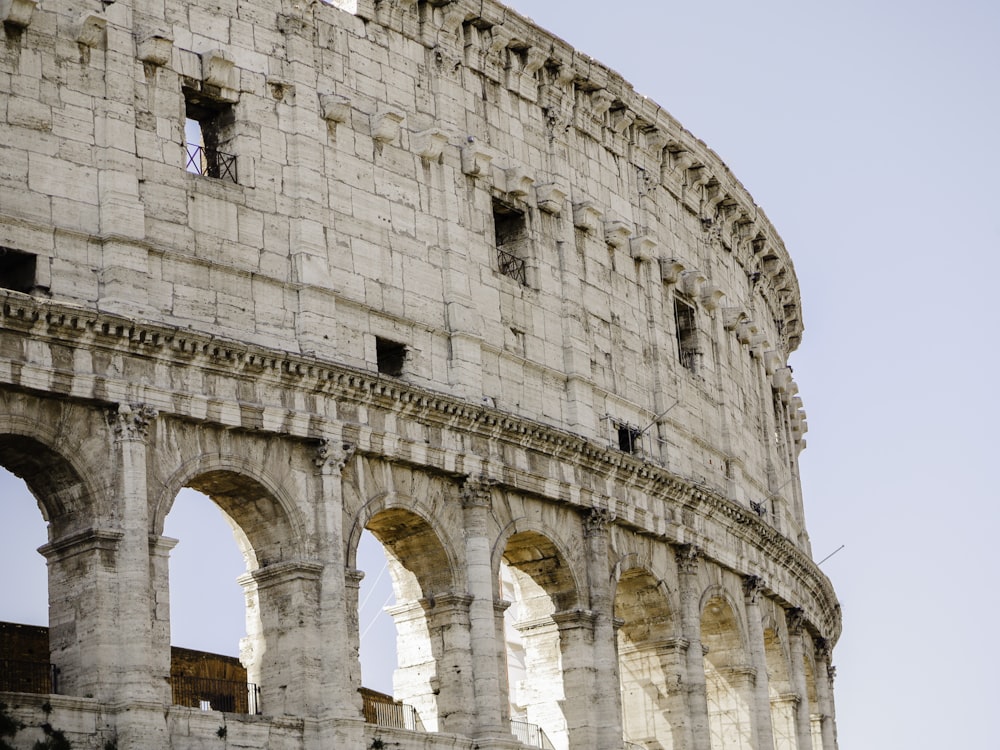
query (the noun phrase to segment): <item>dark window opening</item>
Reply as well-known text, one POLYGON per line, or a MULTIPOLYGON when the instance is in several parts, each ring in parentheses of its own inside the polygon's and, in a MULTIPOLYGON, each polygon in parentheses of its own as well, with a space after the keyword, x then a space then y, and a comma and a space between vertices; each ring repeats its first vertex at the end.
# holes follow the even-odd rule
POLYGON ((639 441, 641 433, 638 428, 626 423, 617 423, 618 446, 621 451, 629 453, 636 453, 639 449, 639 441))
POLYGON ((494 198, 493 203, 493 214, 498 263, 500 273, 513 279, 522 285, 526 285, 526 259, 529 239, 524 212, 494 198))
POLYGON ((696 311, 693 305, 678 297, 674 297, 674 310, 679 360, 684 367, 693 373, 697 373, 699 365, 700 353, 698 346, 696 319, 696 311))
POLYGON ((186 110, 185 115, 186 170, 192 173, 237 183, 236 156, 231 153, 231 146, 235 133, 235 114, 233 105, 213 100, 193 91, 185 89, 186 110))
POLYGON ((396 377, 402 376, 407 350, 404 344, 377 337, 376 344, 377 366, 379 373, 396 377))
POLYGON ((0 288, 30 294, 36 287, 36 256, 31 254, 8 248, 0 248, 0 288))

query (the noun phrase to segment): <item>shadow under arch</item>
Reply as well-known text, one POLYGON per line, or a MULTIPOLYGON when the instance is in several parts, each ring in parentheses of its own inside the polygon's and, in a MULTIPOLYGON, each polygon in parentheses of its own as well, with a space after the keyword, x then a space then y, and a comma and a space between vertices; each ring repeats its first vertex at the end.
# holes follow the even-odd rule
POLYGON ((683 726, 678 719, 686 715, 686 698, 683 687, 686 668, 687 642, 678 636, 679 621, 666 583, 654 575, 637 556, 629 555, 635 564, 625 568, 619 577, 614 596, 614 615, 621 624, 618 630, 619 669, 622 699, 622 716, 625 738, 642 746, 668 749, 683 746, 683 726))
POLYGON ((747 650, 745 632, 737 610, 727 592, 720 586, 713 586, 704 592, 701 621, 701 642, 705 652, 704 661, 710 737, 712 750, 750 750, 753 746, 752 712, 754 675, 747 650))
POLYGON ((397 662, 394 674, 394 698, 413 707, 417 714, 413 728, 419 727, 432 731, 465 731, 469 707, 465 698, 471 694, 472 664, 463 664, 463 654, 449 654, 448 629, 456 624, 468 626, 468 596, 459 594, 459 569, 452 552, 443 541, 428 510, 416 499, 383 492, 374 496, 357 512, 347 535, 346 557, 349 567, 357 566, 357 552, 363 531, 367 530, 383 547, 396 601, 388 611, 394 621, 397 635, 397 662))
POLYGON ((494 568, 505 588, 504 596, 512 601, 506 617, 507 625, 508 685, 512 718, 538 725, 556 748, 572 747, 574 730, 586 724, 592 675, 586 672, 588 641, 593 631, 593 616, 581 609, 579 580, 563 547, 538 525, 519 519, 507 526, 494 547, 494 568))

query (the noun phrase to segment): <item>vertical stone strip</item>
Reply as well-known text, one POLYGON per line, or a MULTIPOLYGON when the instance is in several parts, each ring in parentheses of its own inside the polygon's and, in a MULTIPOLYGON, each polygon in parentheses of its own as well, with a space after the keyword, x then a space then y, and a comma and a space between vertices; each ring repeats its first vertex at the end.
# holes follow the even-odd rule
MULTIPOLYGON (((595 676, 595 614, 580 609, 556 613, 552 617, 558 629, 558 641, 562 659, 562 677, 564 697, 561 708, 566 722, 570 747, 574 750, 602 750, 606 747, 615 748, 621 746, 621 735, 611 746, 599 746, 596 742, 597 723, 599 707, 595 703, 595 693, 605 686, 596 684, 595 676)), ((616 684, 614 690, 621 690, 616 684)))
POLYGON ((798 747, 811 750, 812 746, 810 705, 804 663, 803 633, 804 623, 804 618, 802 610, 797 608, 793 608, 786 611, 786 618, 789 636, 790 666, 790 675, 793 688, 797 694, 798 700, 796 711, 796 732, 798 747))
POLYGON ((504 640, 498 639, 494 600, 494 581, 488 525, 492 499, 491 486, 486 480, 467 478, 461 490, 466 541, 466 564, 469 592, 472 598, 469 607, 469 622, 473 663, 476 717, 474 732, 476 737, 500 736, 509 734, 509 728, 502 723, 499 665, 503 656, 504 640))
POLYGON ((152 599, 151 605, 152 615, 152 651, 154 684, 160 686, 161 701, 169 705, 172 701, 172 694, 169 679, 171 667, 171 639, 169 589, 169 554, 179 541, 168 537, 150 535, 149 540, 150 572, 152 599))
POLYGON ((837 750, 837 746, 835 722, 835 711, 833 705, 833 679, 834 669, 831 665, 832 650, 828 643, 825 639, 819 638, 816 644, 816 672, 815 677, 818 708, 820 715, 822 743, 823 750, 837 750))
POLYGON ((149 521, 147 482, 147 444, 150 424, 158 413, 150 406, 121 404, 109 412, 108 419, 112 428, 118 479, 115 490, 117 510, 120 515, 123 535, 116 560, 118 584, 118 617, 113 629, 120 637, 118 661, 120 668, 115 694, 120 702, 161 700, 152 682, 152 608, 150 566, 149 521))
POLYGON ((770 700, 764 634, 759 602, 763 586, 761 577, 750 575, 745 577, 743 583, 748 629, 749 649, 752 667, 755 671, 753 695, 754 701, 752 713, 757 748, 774 748, 774 743, 770 709, 770 700))
POLYGON ((321 439, 313 457, 319 484, 320 497, 317 506, 317 532, 322 540, 318 547, 322 556, 320 573, 318 631, 320 647, 319 691, 317 713, 320 720, 321 747, 355 746, 361 742, 362 725, 359 720, 356 725, 341 720, 361 719, 361 698, 358 690, 361 686, 357 619, 358 587, 360 577, 345 576, 345 555, 343 533, 343 470, 354 455, 355 448, 352 444, 321 439))
POLYGON ((700 603, 701 593, 698 583, 699 562, 701 557, 700 549, 692 545, 680 545, 675 554, 678 571, 681 606, 681 623, 682 635, 688 642, 686 663, 687 681, 687 697, 689 721, 690 741, 685 744, 693 750, 711 750, 703 647, 701 640, 701 618, 700 603))
POLYGON ((593 703, 593 712, 596 725, 596 747, 603 749, 620 748, 622 741, 622 721, 621 698, 613 603, 610 587, 609 547, 609 526, 612 520, 610 510, 594 507, 584 519, 584 530, 588 553, 587 564, 589 583, 590 607, 595 616, 594 627, 594 671, 595 687, 593 703))

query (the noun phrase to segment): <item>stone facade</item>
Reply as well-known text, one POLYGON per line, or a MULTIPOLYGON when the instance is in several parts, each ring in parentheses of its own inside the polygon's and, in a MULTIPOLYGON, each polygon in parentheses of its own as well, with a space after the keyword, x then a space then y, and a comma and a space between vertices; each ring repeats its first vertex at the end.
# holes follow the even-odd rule
POLYGON ((807 426, 787 359, 802 337, 799 291, 790 258, 764 214, 714 153, 614 73, 493 0, 358 0, 356 5, 252 0, 0 0, 0 462, 28 483, 49 525, 50 660, 59 670, 59 695, 2 697, 28 726, 41 725, 43 702, 77 748, 369 748, 517 748, 539 726, 557 750, 621 748, 835 750, 831 649, 842 627, 834 590, 811 558, 796 462, 807 426), (261 716, 172 705, 166 516, 183 486, 206 493, 232 520, 246 558, 247 633, 241 661, 260 692, 261 716), (416 710, 419 726, 401 729, 365 721, 359 688, 356 551, 365 528, 390 551, 400 651, 395 699, 416 710), (509 685, 503 591, 513 599, 523 672, 509 685))

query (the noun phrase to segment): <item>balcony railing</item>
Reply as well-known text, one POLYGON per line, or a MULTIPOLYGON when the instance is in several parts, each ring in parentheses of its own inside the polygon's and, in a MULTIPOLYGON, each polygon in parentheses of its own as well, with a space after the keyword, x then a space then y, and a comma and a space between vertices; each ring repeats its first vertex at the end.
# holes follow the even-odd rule
POLYGON ((238 182, 237 177, 236 156, 190 143, 186 143, 187 160, 185 168, 189 172, 200 175, 230 181, 234 183, 238 182))
POLYGON ((519 720, 511 719, 511 730, 513 735, 523 744, 538 748, 542 750, 554 750, 553 746, 541 728, 534 724, 519 720))
POLYGON ((498 247, 497 252, 500 273, 513 279, 522 285, 526 285, 526 265, 525 260, 498 247))
POLYGON ((625 740, 624 744, 625 750, 645 750, 644 746, 636 743, 625 740))
POLYGON ((219 679, 184 676, 171 676, 172 700, 174 705, 226 712, 256 715, 260 713, 259 702, 259 687, 252 683, 219 679))
POLYGON ((17 692, 39 694, 51 694, 58 693, 58 668, 46 662, 40 662, 5 659, 0 659, 0 692, 17 692))
POLYGON ((365 722, 388 728, 406 729, 415 731, 421 729, 418 715, 414 707, 400 702, 365 691, 362 695, 363 699, 363 713, 365 722))

